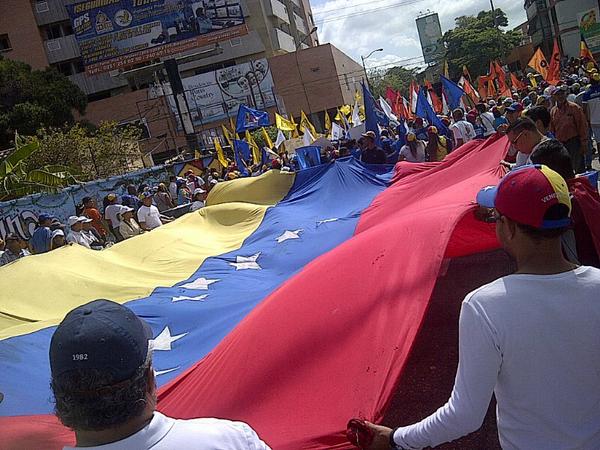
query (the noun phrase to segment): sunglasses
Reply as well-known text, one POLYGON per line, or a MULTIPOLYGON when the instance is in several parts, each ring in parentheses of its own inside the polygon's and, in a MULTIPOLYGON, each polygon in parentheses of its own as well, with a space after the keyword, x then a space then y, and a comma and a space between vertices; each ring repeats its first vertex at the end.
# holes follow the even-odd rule
POLYGON ((510 142, 513 146, 514 145, 518 142, 521 137, 525 132, 527 130, 523 130, 522 132, 518 134, 516 138, 514 140, 510 140, 510 142))

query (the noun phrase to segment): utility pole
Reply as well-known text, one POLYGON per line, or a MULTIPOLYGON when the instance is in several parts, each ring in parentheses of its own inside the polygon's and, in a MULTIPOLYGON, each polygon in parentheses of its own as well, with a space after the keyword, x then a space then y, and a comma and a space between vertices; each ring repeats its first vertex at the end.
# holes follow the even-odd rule
POLYGON ((493 22, 494 27, 497 28, 498 26, 496 18, 495 10, 493 2, 493 0, 490 0, 491 9, 493 22))

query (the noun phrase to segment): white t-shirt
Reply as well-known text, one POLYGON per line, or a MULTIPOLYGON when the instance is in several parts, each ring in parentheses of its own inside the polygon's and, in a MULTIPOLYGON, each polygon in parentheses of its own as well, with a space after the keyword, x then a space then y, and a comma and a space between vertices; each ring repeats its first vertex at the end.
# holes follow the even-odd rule
POLYGON ((196 211, 204 207, 205 205, 204 201, 195 201, 191 204, 190 211, 191 212, 196 211))
POLYGON ((153 205, 149 206, 142 205, 138 210, 137 214, 139 225, 145 223, 145 228, 149 229, 153 229, 161 226, 162 222, 160 218, 160 213, 157 207, 153 205))
POLYGON ((484 136, 485 137, 487 137, 495 133, 494 122, 495 119, 493 113, 492 113, 488 111, 483 113, 479 116, 482 124, 485 129, 484 136))
POLYGON ((81 245, 87 248, 91 248, 91 242, 90 240, 83 231, 75 231, 71 230, 67 235, 65 239, 67 243, 71 243, 81 245))
MULTIPOLYGON (((184 420, 170 418, 158 412, 154 412, 153 418, 148 425, 136 433, 122 440, 108 444, 84 448, 88 450, 186 450, 190 449, 207 450, 270 450, 269 446, 261 440, 253 429, 245 423, 211 418, 204 418, 184 420)), ((64 447, 63 450, 76 450, 84 447, 64 447)))
POLYGON ((464 120, 459 121, 454 123, 449 127, 453 132, 456 143, 459 139, 466 143, 470 141, 475 138, 475 132, 472 124, 464 120))
POLYGON ((504 450, 528 449, 583 450, 600 449, 600 269, 582 266, 574 270, 554 275, 537 275, 517 274, 503 277, 468 294, 462 304, 459 325, 459 364, 453 391, 448 402, 429 417, 414 425, 399 428, 393 436, 397 444, 406 448, 418 449, 451 441, 478 429, 483 423, 493 392, 497 400, 497 416, 500 444, 504 450))
POLYGON ((177 183, 175 182, 170 182, 168 190, 169 190, 169 194, 171 195, 172 199, 177 199, 178 191, 177 183))
POLYGON ((114 204, 110 204, 112 205, 108 205, 105 209, 105 216, 106 220, 108 220, 113 228, 118 228, 121 221, 117 218, 117 214, 124 208, 122 205, 114 204))
POLYGON ((404 157, 406 161, 415 163, 416 162, 424 162, 426 154, 425 153, 425 149, 426 147, 424 141, 416 141, 417 143, 416 156, 413 155, 409 146, 405 144, 401 149, 399 155, 404 157))

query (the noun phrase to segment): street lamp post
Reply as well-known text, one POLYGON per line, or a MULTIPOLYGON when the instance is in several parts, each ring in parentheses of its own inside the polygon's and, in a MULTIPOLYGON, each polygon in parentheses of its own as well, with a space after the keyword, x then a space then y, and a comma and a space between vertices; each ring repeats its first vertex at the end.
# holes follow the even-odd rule
POLYGON ((370 82, 366 68, 365 61, 375 53, 378 52, 382 52, 384 48, 380 48, 372 51, 365 57, 361 56, 362 64, 365 75, 365 76, 369 90, 371 90, 370 82))
POLYGON ((310 115, 312 113, 310 103, 304 82, 302 74, 302 70, 300 66, 299 61, 298 54, 301 49, 302 44, 305 43, 304 41, 317 31, 318 28, 315 26, 299 43, 296 49, 295 54, 296 63, 300 80, 304 93, 310 115))

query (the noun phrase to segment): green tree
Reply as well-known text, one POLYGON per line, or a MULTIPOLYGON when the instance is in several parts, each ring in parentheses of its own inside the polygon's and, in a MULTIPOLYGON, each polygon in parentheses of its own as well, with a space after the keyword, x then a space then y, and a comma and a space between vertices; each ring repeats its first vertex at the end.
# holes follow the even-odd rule
POLYGON ((15 140, 16 147, 13 152, 0 163, 0 201, 8 200, 35 193, 46 192, 55 192, 64 187, 77 182, 74 176, 70 173, 69 169, 61 165, 49 165, 39 166, 33 169, 28 169, 27 162, 39 151, 40 145, 38 141, 31 141, 27 143, 17 136, 15 140))
POLYGON ((87 105, 87 100, 85 94, 65 76, 51 67, 44 70, 32 70, 30 66, 24 63, 0 57, 0 148, 6 148, 11 146, 11 141, 16 131, 21 135, 33 136, 42 127, 63 127, 74 123, 73 110, 83 114, 87 105))
POLYGON ((418 76, 418 69, 407 69, 399 66, 397 67, 393 67, 386 70, 374 70, 369 72, 370 83, 372 92, 375 98, 381 96, 385 98, 386 87, 390 87, 401 92, 403 96, 408 96, 411 80, 415 80, 418 76))
POLYGON ((123 174, 135 169, 143 167, 142 156, 138 142, 141 133, 139 129, 133 126, 125 127, 119 126, 114 122, 103 122, 96 128, 83 124, 77 124, 67 129, 45 128, 40 129, 35 137, 28 138, 32 141, 39 142, 40 149, 27 160, 27 170, 32 170, 38 167, 61 164, 68 167, 83 181, 123 174))
POLYGON ((500 9, 496 9, 496 27, 494 23, 494 19, 491 11, 480 11, 477 16, 462 16, 455 19, 456 27, 446 32, 443 37, 446 48, 446 56, 451 77, 458 78, 462 73, 462 68, 465 64, 473 77, 487 73, 490 61, 496 59, 502 60, 513 50, 520 40, 518 32, 510 30, 506 32, 500 28, 508 25, 507 15, 500 9))

